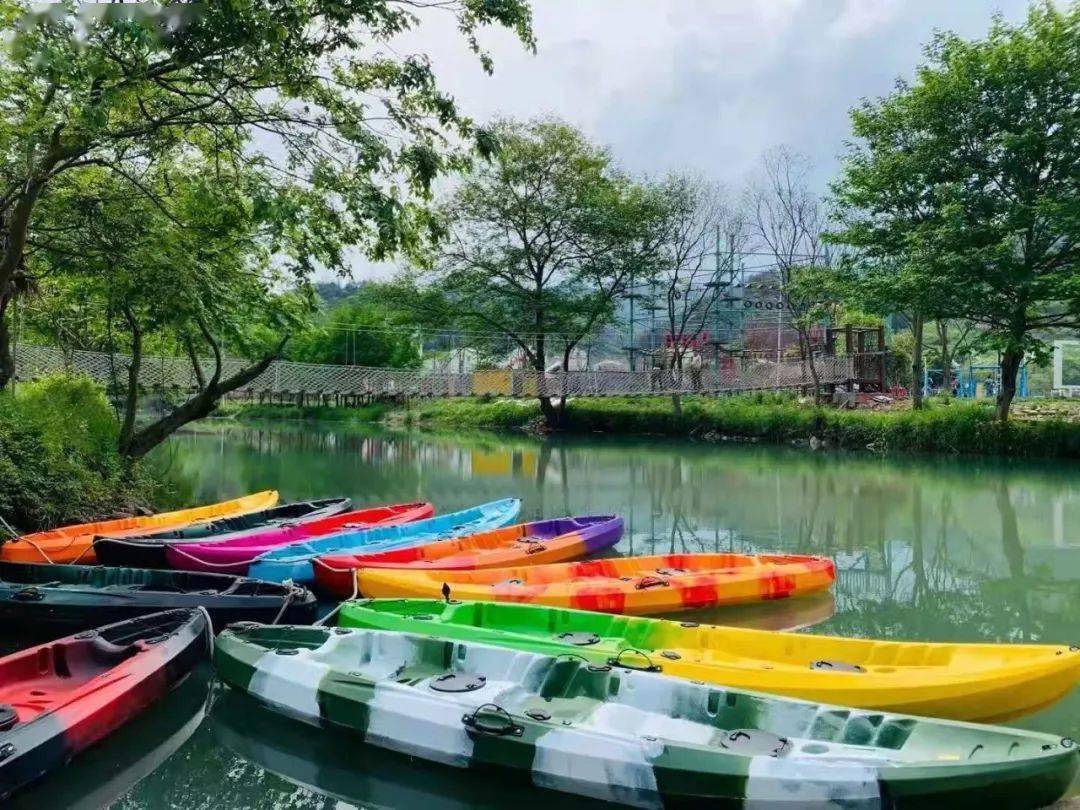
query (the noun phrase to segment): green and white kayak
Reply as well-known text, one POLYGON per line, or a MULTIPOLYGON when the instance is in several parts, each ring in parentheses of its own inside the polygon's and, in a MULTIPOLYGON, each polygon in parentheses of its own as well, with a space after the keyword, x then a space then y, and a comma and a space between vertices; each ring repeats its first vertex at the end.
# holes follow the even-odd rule
POLYGON ((315 725, 346 727, 370 744, 465 769, 499 767, 529 773, 535 785, 631 806, 649 808, 710 801, 755 808, 1043 807, 1063 795, 1077 768, 1077 748, 1072 741, 1033 732, 830 706, 715 686, 612 665, 591 664, 573 655, 551 656, 484 645, 373 630, 240 624, 225 630, 216 640, 215 665, 222 680, 277 710, 315 725))

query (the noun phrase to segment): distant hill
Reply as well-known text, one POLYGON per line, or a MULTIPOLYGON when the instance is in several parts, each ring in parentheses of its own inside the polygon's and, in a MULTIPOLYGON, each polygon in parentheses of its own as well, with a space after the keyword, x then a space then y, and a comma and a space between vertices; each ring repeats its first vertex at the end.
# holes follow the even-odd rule
POLYGON ((319 298, 325 307, 329 308, 358 292, 365 286, 366 282, 349 282, 344 284, 333 282, 316 282, 313 286, 319 298))

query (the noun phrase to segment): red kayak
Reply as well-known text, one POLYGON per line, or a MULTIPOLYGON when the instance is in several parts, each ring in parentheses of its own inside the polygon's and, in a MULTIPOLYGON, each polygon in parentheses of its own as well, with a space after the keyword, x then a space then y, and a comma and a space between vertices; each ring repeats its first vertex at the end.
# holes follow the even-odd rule
POLYGON ((156 613, 73 635, 0 658, 0 802, 22 787, 53 770, 129 721, 176 686, 208 653, 211 642, 210 624, 203 610, 195 609, 156 613))
POLYGON ((428 502, 413 503, 376 507, 347 512, 312 521, 280 525, 217 540, 210 539, 200 542, 169 545, 166 549, 166 557, 171 567, 184 570, 245 575, 251 561, 260 555, 277 547, 342 532, 352 532, 376 527, 400 525, 431 517, 435 508, 428 502))

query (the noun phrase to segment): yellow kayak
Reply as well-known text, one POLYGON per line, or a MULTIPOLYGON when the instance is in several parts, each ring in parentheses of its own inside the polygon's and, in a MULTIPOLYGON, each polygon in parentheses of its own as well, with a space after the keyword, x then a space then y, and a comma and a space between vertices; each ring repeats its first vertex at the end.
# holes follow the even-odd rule
POLYGON ((1080 649, 1061 645, 968 644, 881 641, 703 625, 694 622, 622 616, 525 604, 470 602, 448 604, 437 600, 371 599, 345 603, 338 618, 341 625, 429 635, 514 648, 551 655, 567 654, 584 657, 593 664, 659 671, 668 675, 836 705, 970 721, 996 722, 1028 714, 1049 705, 1070 691, 1080 679, 1080 649))
POLYGON ((834 582, 835 570, 832 560, 814 556, 779 554, 698 553, 619 557, 537 565, 522 565, 474 570, 424 570, 358 567, 356 578, 359 594, 368 597, 432 597, 448 593, 456 599, 540 604, 612 613, 647 615, 781 600, 826 591, 834 582))
POLYGON ((144 533, 150 530, 165 530, 266 509, 275 505, 279 497, 278 491, 264 491, 217 503, 175 511, 67 526, 26 535, 0 545, 0 561, 31 563, 95 563, 92 542, 95 536, 102 535, 121 538, 127 535, 144 533))

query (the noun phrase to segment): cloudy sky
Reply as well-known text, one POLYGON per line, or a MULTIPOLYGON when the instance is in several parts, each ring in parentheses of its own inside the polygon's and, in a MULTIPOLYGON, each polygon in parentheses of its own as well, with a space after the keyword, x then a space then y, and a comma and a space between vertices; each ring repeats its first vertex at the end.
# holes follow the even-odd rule
MULTIPOLYGON (((658 175, 675 168, 695 171, 740 188, 764 149, 783 143, 808 156, 815 165, 814 182, 824 190, 848 132, 847 111, 862 98, 886 94, 897 77, 911 77, 935 28, 973 37, 984 35, 995 12, 1014 22, 1024 18, 1026 0, 533 0, 538 53, 530 55, 509 34, 487 32, 482 41, 495 57, 495 76, 486 76, 451 24, 436 15, 399 45, 399 50, 429 53, 443 87, 454 95, 464 112, 481 121, 498 116, 528 117, 548 113, 565 119, 608 146, 623 165, 634 172, 658 175)), ((387 269, 360 264, 357 277, 384 275, 387 269)))

